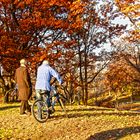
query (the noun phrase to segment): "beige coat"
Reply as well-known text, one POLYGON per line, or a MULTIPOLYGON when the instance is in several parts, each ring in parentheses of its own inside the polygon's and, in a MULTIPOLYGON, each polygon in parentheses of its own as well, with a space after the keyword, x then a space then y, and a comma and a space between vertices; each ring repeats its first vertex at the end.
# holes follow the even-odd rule
POLYGON ((21 100, 25 100, 25 101, 29 99, 31 95, 31 83, 29 74, 26 68, 27 67, 20 66, 20 67, 16 69, 15 76, 15 80, 17 84, 19 93, 18 99, 21 100))

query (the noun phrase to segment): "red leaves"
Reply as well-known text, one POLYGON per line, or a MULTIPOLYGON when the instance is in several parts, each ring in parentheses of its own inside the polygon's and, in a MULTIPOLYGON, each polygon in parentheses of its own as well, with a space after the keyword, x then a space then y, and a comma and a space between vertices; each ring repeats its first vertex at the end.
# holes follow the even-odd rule
MULTIPOLYGON (((50 61, 59 59, 62 55, 65 49, 67 50, 76 43, 73 41, 66 41, 65 39, 61 39, 61 41, 57 41, 57 31, 60 30, 66 34, 69 34, 71 30, 72 33, 81 28, 83 23, 80 16, 82 14, 84 6, 81 1, 77 1, 71 2, 68 0, 36 0, 38 1, 30 0, 26 0, 21 1, 17 0, 12 1, 8 0, 1 0, 1 7, 4 9, 0 11, 0 15, 3 15, 1 19, 2 21, 0 33, 1 38, 0 43, 0 54, 2 57, 3 64, 9 60, 8 67, 5 67, 7 71, 14 71, 14 69, 11 69, 10 64, 16 58, 17 64, 22 57, 31 58, 30 61, 36 61, 36 63, 45 58, 48 58, 50 61), (56 35, 56 39, 54 39, 55 37, 56 35)), ((68 59, 72 58, 73 52, 69 51, 68 56, 64 56, 68 59)), ((58 35, 59 37, 59 32, 58 35)))

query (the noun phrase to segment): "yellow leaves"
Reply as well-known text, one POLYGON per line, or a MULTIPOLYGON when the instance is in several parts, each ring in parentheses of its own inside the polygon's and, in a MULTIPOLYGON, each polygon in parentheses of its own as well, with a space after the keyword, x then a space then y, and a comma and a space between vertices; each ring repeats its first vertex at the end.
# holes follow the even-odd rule
POLYGON ((135 1, 140 1, 138 0, 115 0, 116 3, 124 4, 125 2, 127 4, 137 2, 135 1))
POLYGON ((79 14, 83 12, 84 8, 82 7, 85 5, 78 3, 80 2, 73 2, 70 7, 71 12, 73 16, 79 14))
POLYGON ((34 13, 34 17, 37 18, 37 17, 41 17, 42 13, 38 11, 35 11, 34 13))
POLYGON ((121 12, 122 12, 127 15, 129 14, 130 16, 130 13, 133 13, 133 17, 137 12, 137 14, 140 13, 139 11, 140 9, 140 5, 138 1, 136 0, 134 4, 134 0, 127 0, 122 2, 121 0, 116 0, 117 6, 120 8, 121 12))
POLYGON ((132 12, 132 6, 128 6, 130 7, 123 7, 122 10, 123 13, 128 14, 131 10, 132 12))
MULTIPOLYGON (((127 5, 124 7, 122 7, 122 12, 126 14, 128 14, 132 12, 137 12, 135 11, 140 10, 140 5, 138 4, 136 5, 127 5)), ((139 12, 138 13, 139 15, 139 12)))
POLYGON ((134 31, 130 32, 129 37, 127 37, 128 41, 134 42, 140 38, 140 20, 139 22, 140 14, 140 1, 138 0, 126 0, 124 1, 120 0, 116 0, 117 5, 122 13, 126 15, 125 16, 129 18, 129 19, 132 24, 133 30, 134 31))
POLYGON ((52 6, 58 1, 56 0, 51 0, 48 4, 51 6, 52 6))
MULTIPOLYGON (((81 17, 80 17, 84 11, 84 4, 80 2, 82 1, 79 0, 74 1, 72 4, 71 4, 69 8, 70 8, 70 12, 68 16, 68 19, 70 23, 70 26, 69 27, 73 29, 78 29, 82 27, 83 25, 83 23, 81 17)), ((69 30, 69 33, 71 33, 75 30, 71 31, 73 30, 69 30)))

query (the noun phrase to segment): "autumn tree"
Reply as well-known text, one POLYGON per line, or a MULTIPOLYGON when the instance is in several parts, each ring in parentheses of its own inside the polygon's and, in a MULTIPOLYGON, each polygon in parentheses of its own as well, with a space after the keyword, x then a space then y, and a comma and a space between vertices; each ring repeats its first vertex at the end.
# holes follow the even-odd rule
MULTIPOLYGON (((130 65, 125 58, 124 53, 117 51, 119 52, 116 52, 114 56, 115 56, 112 62, 108 67, 107 72, 105 74, 105 78, 104 83, 106 86, 109 92, 112 92, 112 95, 115 100, 118 105, 118 101, 119 97, 123 96, 124 94, 127 98, 129 96, 133 98, 133 94, 134 95, 139 93, 139 80, 140 76, 138 71, 134 70, 136 69, 130 65)), ((134 57, 130 55, 129 56, 129 59, 134 60, 134 57)), ((120 48, 122 49, 122 45, 120 48)), ((128 54, 125 54, 125 55, 129 55, 128 54)))
MULTIPOLYGON (((46 0, 44 1, 40 0, 36 1, 32 0, 25 0, 21 1, 15 0, 0 0, 0 38, 1 36, 0 43, 0 62, 5 70, 8 72, 8 76, 14 74, 14 70, 18 67, 18 63, 21 58, 25 57, 34 62, 38 62, 42 54, 44 57, 49 56, 50 61, 54 56, 54 52, 51 57, 50 52, 51 48, 55 42, 65 44, 65 35, 71 33, 76 29, 81 28, 82 24, 81 19, 76 17, 83 12, 83 3, 79 1, 55 0, 46 0), (61 41, 60 39, 61 36, 61 41)), ((61 50, 55 54, 55 57, 59 57, 61 53, 60 53, 61 50)))
POLYGON ((140 62, 139 55, 140 57, 139 44, 139 12, 138 12, 140 7, 139 2, 136 0, 129 0, 123 1, 119 0, 115 0, 115 4, 121 16, 125 21, 126 19, 126 23, 128 26, 127 30, 125 30, 125 34, 122 35, 124 36, 120 36, 118 40, 111 42, 113 51, 112 54, 113 54, 112 57, 113 61, 115 58, 116 62, 112 64, 111 64, 109 68, 107 73, 108 73, 107 79, 110 80, 107 82, 107 86, 109 86, 113 92, 114 89, 115 90, 114 94, 117 101, 117 99, 120 93, 121 96, 124 91, 124 88, 129 93, 128 89, 131 90, 132 95, 129 97, 133 97, 134 92, 138 93, 139 91, 139 70, 140 72, 139 66, 140 62), (108 83, 109 81, 111 82, 109 83, 108 83))
POLYGON ((139 9, 140 11, 140 5, 139 0, 125 0, 127 1, 116 0, 116 4, 121 13, 123 13, 124 17, 124 18, 128 18, 130 23, 131 27, 126 33, 127 34, 123 37, 123 41, 124 39, 126 43, 127 41, 127 48, 125 44, 125 52, 128 54, 132 55, 134 59, 130 59, 130 57, 126 57, 130 55, 125 55, 125 58, 130 65, 134 68, 136 69, 136 71, 140 72, 140 67, 139 69, 140 61, 140 40, 139 42, 140 38, 140 21, 139 23, 140 14, 139 9), (128 51, 129 49, 129 53, 128 51))
POLYGON ((77 46, 78 46, 76 50, 78 55, 77 54, 79 61, 78 60, 79 73, 80 85, 82 89, 82 93, 83 103, 87 105, 89 90, 89 85, 93 84, 93 82, 98 74, 104 69, 110 59, 109 54, 103 49, 105 44, 110 43, 115 37, 119 36, 123 33, 123 29, 125 29, 126 28, 122 25, 113 24, 112 20, 116 19, 114 18, 119 16, 116 10, 114 10, 114 6, 112 2, 106 2, 101 3, 97 1, 89 1, 86 6, 86 9, 83 14, 83 20, 84 24, 83 28, 74 34, 70 35, 72 39, 77 40, 77 46), (99 52, 101 53, 96 53, 97 49, 101 50, 99 52), (99 67, 97 69, 97 63, 100 63, 99 67))
POLYGON ((114 60, 114 56, 116 61, 120 60, 119 61, 118 63, 113 61, 113 64, 110 65, 108 73, 108 80, 110 81, 110 85, 109 82, 106 86, 111 85, 109 87, 113 90, 115 90, 116 94, 114 94, 117 98, 117 94, 122 88, 123 87, 127 87, 127 85, 131 86, 132 88, 139 85, 138 83, 139 81, 139 74, 138 74, 140 70, 139 67, 140 62, 139 44, 139 36, 140 38, 139 29, 139 11, 140 5, 139 1, 135 0, 128 0, 124 1, 120 0, 115 0, 115 4, 114 8, 119 12, 116 12, 116 16, 114 17, 118 17, 121 16, 121 18, 130 20, 128 21, 130 22, 126 22, 126 25, 131 25, 131 28, 126 28, 128 29, 123 31, 125 31, 125 35, 124 33, 122 37, 120 34, 120 37, 116 40, 120 40, 119 41, 111 40, 111 47, 113 51, 112 54, 112 60, 114 60), (121 61, 120 59, 121 57, 121 61))

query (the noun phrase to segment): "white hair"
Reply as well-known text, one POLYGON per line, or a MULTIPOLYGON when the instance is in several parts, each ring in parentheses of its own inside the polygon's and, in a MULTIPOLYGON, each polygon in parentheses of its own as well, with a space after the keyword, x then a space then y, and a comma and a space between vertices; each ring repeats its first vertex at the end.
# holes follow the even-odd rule
POLYGON ((27 62, 25 59, 21 59, 20 62, 21 67, 22 66, 26 66, 27 62))
POLYGON ((44 59, 43 64, 49 64, 49 61, 45 60, 44 59))

